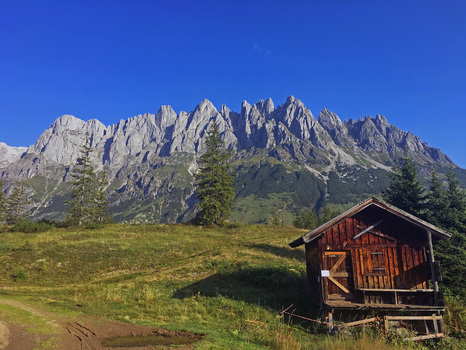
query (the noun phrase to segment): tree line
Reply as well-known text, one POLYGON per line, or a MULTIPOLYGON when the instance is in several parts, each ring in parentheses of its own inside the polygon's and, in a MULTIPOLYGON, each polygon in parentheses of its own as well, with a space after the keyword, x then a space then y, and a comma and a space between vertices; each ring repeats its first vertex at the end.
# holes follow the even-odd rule
MULTIPOLYGON (((195 175, 197 190, 197 214, 192 222, 203 225, 220 225, 229 217, 235 196, 234 187, 234 181, 229 164, 231 152, 227 150, 221 137, 217 123, 213 120, 206 139, 206 150, 199 160, 199 172, 195 175)), ((92 227, 113 221, 108 211, 109 202, 107 192, 108 181, 105 171, 97 173, 91 161, 92 150, 88 134, 86 134, 85 140, 79 151, 80 154, 70 174, 72 190, 66 203, 68 207, 63 225, 68 226, 72 225, 92 227)), ((3 183, 0 179, 0 224, 16 225, 27 221, 30 205, 28 201, 25 186, 20 183, 14 185, 10 195, 6 199, 3 189, 3 183)))
MULTIPOLYGON (((84 225, 90 227, 110 222, 113 220, 108 212, 108 199, 106 191, 108 182, 105 170, 98 174, 93 167, 90 157, 92 151, 89 137, 87 133, 84 143, 80 149, 80 155, 77 160, 75 165, 70 174, 73 179, 71 182, 72 190, 69 198, 66 202, 68 207, 65 219, 60 225, 69 226, 75 225, 80 226, 84 225)), ((38 230, 38 226, 31 225, 31 221, 28 221, 30 205, 24 184, 20 183, 14 184, 10 194, 6 199, 3 189, 3 181, 0 179, 0 225, 4 224, 24 227, 27 226, 34 231, 38 230)))
POLYGON ((391 182, 389 186, 382 194, 383 199, 389 203, 405 211, 444 229, 452 235, 451 239, 447 241, 443 240, 434 245, 434 257, 441 262, 444 288, 446 292, 456 295, 466 300, 466 254, 466 191, 460 187, 460 183, 451 166, 446 175, 445 181, 441 181, 439 176, 433 169, 428 189, 424 189, 418 175, 418 169, 409 157, 405 156, 400 166, 396 166, 391 176, 391 182))

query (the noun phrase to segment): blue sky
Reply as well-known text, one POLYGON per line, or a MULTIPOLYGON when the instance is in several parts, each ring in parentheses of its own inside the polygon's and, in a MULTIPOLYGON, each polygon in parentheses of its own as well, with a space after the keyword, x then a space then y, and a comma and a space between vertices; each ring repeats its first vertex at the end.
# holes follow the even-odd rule
POLYGON ((95 118, 107 125, 147 112, 156 113, 161 105, 170 104, 176 111, 190 111, 206 97, 219 109, 223 103, 237 112, 243 100, 253 103, 271 97, 276 105, 283 104, 289 94, 299 98, 317 116, 322 108, 327 108, 345 119, 381 114, 400 129, 414 133, 431 146, 439 148, 461 166, 466 169, 466 117, 466 1, 360 1, 356 0, 284 1, 155 1, 133 0, 25 1, 2 1, 0 16, 0 141, 13 146, 27 146, 34 143, 41 133, 61 115, 71 114, 84 120, 95 118))

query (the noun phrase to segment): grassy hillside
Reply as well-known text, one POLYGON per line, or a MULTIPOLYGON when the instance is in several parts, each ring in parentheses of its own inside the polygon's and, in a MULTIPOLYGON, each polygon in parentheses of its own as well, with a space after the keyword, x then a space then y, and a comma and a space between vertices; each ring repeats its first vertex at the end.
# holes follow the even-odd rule
MULTIPOLYGON (((90 230, 68 228, 33 234, 15 233, 0 233, 0 320, 6 321, 13 316, 12 306, 2 305, 2 300, 26 303, 63 317, 73 317, 80 314, 133 324, 152 325, 170 330, 191 332, 204 335, 194 346, 199 349, 360 349, 368 348, 391 349, 394 345, 386 345, 384 340, 360 334, 356 340, 338 337, 329 340, 324 328, 315 323, 304 323, 298 319, 286 320, 285 325, 280 322, 280 311, 294 303, 293 309, 298 314, 314 317, 317 310, 307 303, 305 297, 305 262, 303 250, 289 248, 288 243, 306 232, 289 227, 256 225, 207 228, 182 225, 110 225, 102 229, 90 230)), ((54 339, 44 339, 47 349, 58 346, 54 339)), ((31 318, 26 323, 41 324, 31 318)))

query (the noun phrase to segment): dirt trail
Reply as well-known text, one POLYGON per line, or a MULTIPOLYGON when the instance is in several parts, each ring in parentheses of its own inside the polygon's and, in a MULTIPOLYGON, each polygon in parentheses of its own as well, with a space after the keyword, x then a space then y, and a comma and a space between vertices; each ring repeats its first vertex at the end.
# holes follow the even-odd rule
MULTIPOLYGON (((0 319, 0 350, 31 350, 38 347, 38 343, 52 337, 59 338, 59 343, 54 349, 77 350, 98 350, 111 349, 107 346, 102 346, 101 342, 118 337, 126 337, 132 339, 143 339, 153 337, 159 337, 161 341, 160 345, 167 345, 172 339, 174 344, 178 344, 177 349, 193 349, 193 343, 201 339, 202 335, 184 332, 177 332, 151 327, 147 327, 114 322, 87 316, 80 316, 75 319, 68 318, 65 316, 37 308, 15 300, 0 298, 0 304, 5 304, 22 309, 45 320, 54 331, 46 335, 28 334, 25 329, 27 325, 21 325, 7 324, 0 319), (183 343, 178 342, 183 339, 183 343)), ((156 349, 156 345, 139 345, 135 347, 125 345, 121 347, 112 346, 112 349, 132 349, 143 350, 156 349)))
POLYGON ((7 326, 7 325, 0 321, 0 349, 6 349, 7 346, 9 342, 9 336, 10 334, 9 329, 7 326))

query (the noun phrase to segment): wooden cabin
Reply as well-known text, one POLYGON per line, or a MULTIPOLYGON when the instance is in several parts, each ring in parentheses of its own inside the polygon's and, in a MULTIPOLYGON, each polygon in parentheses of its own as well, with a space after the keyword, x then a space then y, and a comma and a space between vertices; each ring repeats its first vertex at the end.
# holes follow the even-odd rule
POLYGON ((369 310, 373 313, 389 315, 412 315, 408 317, 430 317, 434 314, 439 323, 434 322, 436 328, 441 327, 441 315, 444 311, 443 297, 438 288, 440 276, 438 263, 434 259, 432 241, 450 238, 450 234, 435 226, 389 204, 375 198, 370 198, 290 243, 291 248, 305 244, 308 287, 311 300, 320 306, 322 312, 332 323, 332 316, 343 311, 363 315, 369 310))

